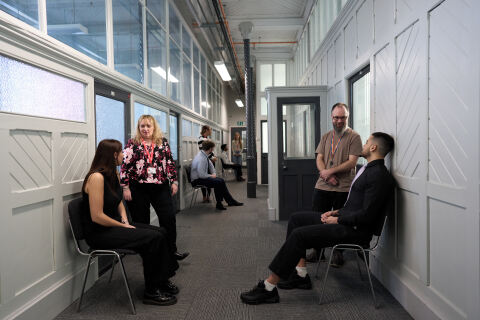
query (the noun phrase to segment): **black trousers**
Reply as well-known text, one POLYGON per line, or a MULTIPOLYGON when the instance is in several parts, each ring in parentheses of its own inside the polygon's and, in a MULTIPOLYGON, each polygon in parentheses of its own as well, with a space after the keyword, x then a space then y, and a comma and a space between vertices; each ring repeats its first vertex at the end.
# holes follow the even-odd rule
POLYGON ((242 166, 238 164, 224 164, 223 167, 224 169, 228 169, 231 168, 235 170, 235 175, 237 180, 241 180, 239 179, 242 178, 242 166))
POLYGON ((134 222, 146 224, 150 224, 150 205, 152 205, 158 218, 159 224, 161 227, 165 228, 167 241, 170 249, 173 253, 177 251, 176 242, 177 233, 176 232, 176 218, 170 188, 168 184, 138 183, 134 183, 130 183, 130 188, 132 196, 132 201, 127 201, 127 204, 134 222))
POLYGON ((229 192, 224 180, 225 179, 219 178, 208 178, 204 179, 197 179, 193 181, 192 180, 193 185, 202 185, 210 188, 214 188, 215 195, 217 203, 222 201, 224 200, 229 204, 235 201, 229 192))
POLYGON ((339 209, 343 207, 346 201, 348 196, 348 192, 325 191, 315 188, 312 201, 312 210, 323 213, 331 210, 335 210, 339 209))
POLYGON ((132 223, 136 228, 113 227, 103 228, 90 234, 86 235, 86 240, 90 247, 96 249, 128 249, 139 253, 142 258, 143 263, 145 286, 146 290, 151 291, 157 289, 160 283, 167 280, 174 275, 179 266, 171 251, 168 246, 166 239, 166 229, 154 226, 137 223, 132 223))
POLYGON ((285 242, 270 264, 269 269, 274 273, 283 279, 288 279, 289 275, 293 272, 295 267, 301 258, 305 258, 305 249, 330 247, 340 243, 367 244, 371 238, 371 234, 356 230, 351 227, 339 224, 323 224, 321 221, 321 215, 316 212, 299 212, 291 216, 289 222, 287 230, 287 238, 285 242))

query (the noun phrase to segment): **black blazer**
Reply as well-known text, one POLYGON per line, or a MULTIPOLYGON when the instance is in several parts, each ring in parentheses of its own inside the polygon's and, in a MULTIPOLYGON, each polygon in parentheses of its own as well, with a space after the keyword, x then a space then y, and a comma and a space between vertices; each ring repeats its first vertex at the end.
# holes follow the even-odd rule
POLYGON ((357 231, 362 231, 370 234, 380 235, 383 224, 389 203, 393 200, 395 181, 387 169, 384 164, 384 159, 369 162, 364 171, 357 179, 352 186, 348 199, 343 208, 339 210, 339 216, 338 223, 349 226, 356 227, 357 231))

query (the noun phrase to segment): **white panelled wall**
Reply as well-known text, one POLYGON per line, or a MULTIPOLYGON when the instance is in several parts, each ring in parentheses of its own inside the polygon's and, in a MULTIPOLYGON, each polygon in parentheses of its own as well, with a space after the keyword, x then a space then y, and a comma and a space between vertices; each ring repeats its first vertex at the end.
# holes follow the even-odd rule
POLYGON ((480 318, 479 207, 479 85, 479 48, 478 39, 480 2, 472 0, 360 0, 348 2, 324 41, 311 60, 299 84, 325 85, 329 86, 328 99, 329 106, 338 101, 346 101, 347 79, 370 63, 371 81, 371 131, 383 131, 395 136, 396 152, 389 160, 398 183, 396 210, 389 217, 379 253, 372 260, 372 267, 377 277, 392 293, 413 317, 420 319, 476 319, 480 318))

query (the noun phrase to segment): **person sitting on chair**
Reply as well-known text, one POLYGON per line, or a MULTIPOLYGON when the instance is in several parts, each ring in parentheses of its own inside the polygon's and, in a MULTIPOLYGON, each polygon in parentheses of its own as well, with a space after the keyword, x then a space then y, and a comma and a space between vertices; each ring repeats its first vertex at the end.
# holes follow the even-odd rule
POLYGON ((191 180, 193 185, 202 185, 210 188, 214 188, 215 195, 217 203, 215 208, 218 210, 226 210, 222 203, 223 199, 227 202, 229 206, 241 206, 244 204, 235 200, 230 194, 223 178, 217 178, 215 169, 212 163, 208 158, 213 151, 215 143, 209 140, 207 140, 202 142, 202 148, 195 157, 192 162, 191 171, 191 180))
POLYGON ((320 215, 316 212, 298 213, 291 216, 288 224, 286 241, 274 258, 269 267, 272 272, 265 281, 260 281, 252 290, 241 293, 241 301, 247 304, 276 303, 280 302, 277 287, 281 289, 311 289, 312 285, 306 269, 305 250, 313 247, 318 248, 330 247, 340 243, 350 243, 362 245, 369 243, 375 230, 381 228, 386 214, 385 209, 393 194, 395 181, 384 164, 384 157, 394 148, 394 141, 392 137, 382 132, 375 132, 368 138, 362 150, 362 155, 369 162, 359 170, 352 183, 346 203, 341 209, 327 212, 320 215))
POLYGON ((219 157, 221 161, 223 169, 227 169, 231 168, 235 170, 235 174, 237 181, 245 181, 245 180, 242 176, 242 167, 241 165, 230 162, 228 158, 228 145, 226 144, 222 144, 221 147, 222 152, 219 156, 219 157))
POLYGON ((111 248, 132 250, 142 255, 145 286, 143 304, 170 305, 177 303, 176 295, 180 290, 168 279, 174 276, 179 265, 168 245, 166 229, 144 224, 130 222, 127 218, 127 213, 122 201, 122 192, 116 167, 121 165, 123 158, 122 145, 118 140, 107 139, 100 142, 96 151, 91 167, 86 176, 82 188, 84 212, 82 219, 82 223, 87 244, 93 249, 107 249, 111 248))

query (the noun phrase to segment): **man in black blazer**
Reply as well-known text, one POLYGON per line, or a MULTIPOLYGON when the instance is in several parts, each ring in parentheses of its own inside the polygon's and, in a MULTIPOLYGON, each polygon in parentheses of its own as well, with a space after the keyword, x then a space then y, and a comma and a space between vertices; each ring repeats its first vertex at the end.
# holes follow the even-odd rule
POLYGON ((312 285, 306 270, 305 250, 313 247, 318 248, 329 247, 339 243, 353 243, 367 246, 373 235, 382 227, 386 212, 386 207, 393 194, 395 181, 384 165, 384 157, 394 148, 394 141, 392 137, 382 132, 376 132, 369 137, 362 150, 362 156, 366 158, 368 163, 358 171, 352 183, 347 200, 343 208, 338 210, 325 212, 321 215, 315 212, 305 212, 292 215, 289 221, 286 241, 271 263, 269 268, 272 272, 265 281, 261 281, 251 290, 241 294, 241 300, 248 304, 273 303, 279 302, 277 286, 282 289, 311 289, 312 285))

